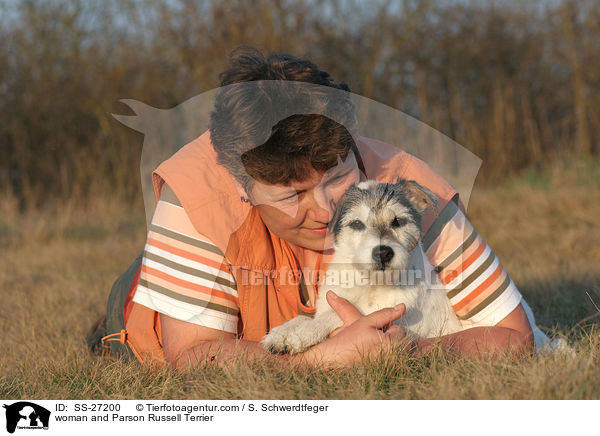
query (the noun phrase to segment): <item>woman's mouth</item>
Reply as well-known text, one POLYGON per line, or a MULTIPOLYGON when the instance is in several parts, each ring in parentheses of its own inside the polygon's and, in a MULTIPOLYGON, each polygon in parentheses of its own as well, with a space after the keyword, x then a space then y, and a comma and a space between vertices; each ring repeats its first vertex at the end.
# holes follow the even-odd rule
POLYGON ((322 226, 324 227, 308 228, 304 228, 307 230, 312 233, 316 235, 325 235, 327 234, 328 228, 327 226, 322 226))

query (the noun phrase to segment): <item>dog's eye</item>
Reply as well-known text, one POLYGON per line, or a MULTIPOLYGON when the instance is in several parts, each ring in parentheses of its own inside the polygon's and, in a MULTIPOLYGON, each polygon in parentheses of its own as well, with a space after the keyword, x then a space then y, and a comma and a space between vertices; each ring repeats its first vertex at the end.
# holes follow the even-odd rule
POLYGON ((406 218, 401 218, 395 217, 391 224, 392 227, 397 228, 406 225, 408 221, 406 218))
POLYGON ((365 229, 365 225, 359 220, 355 220, 349 223, 349 227, 350 227, 355 230, 363 230, 365 229))

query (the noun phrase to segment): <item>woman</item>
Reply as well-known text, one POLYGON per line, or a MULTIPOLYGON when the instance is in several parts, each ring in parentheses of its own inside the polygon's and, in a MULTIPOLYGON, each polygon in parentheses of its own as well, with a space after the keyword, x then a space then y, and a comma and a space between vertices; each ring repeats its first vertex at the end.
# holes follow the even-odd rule
MULTIPOLYGON (((440 213, 437 217, 431 212, 424 218, 422 250, 444 284, 459 318, 470 329, 438 339, 448 350, 463 354, 505 351, 523 353, 533 350, 532 332, 519 293, 491 250, 466 220, 463 207, 454 188, 421 161, 386 144, 356 135, 355 115, 344 82, 338 83, 310 61, 283 54, 264 56, 256 50, 246 49, 232 52, 230 67, 221 74, 221 87, 216 96, 209 131, 187 145, 157 168, 153 176, 157 205, 143 256, 115 284, 109 300, 108 331, 113 353, 142 361, 167 362, 182 369, 207 361, 225 362, 231 354, 247 353, 250 357, 266 355, 258 341, 272 328, 299 314, 313 313, 320 279, 330 257, 331 237, 328 231, 336 203, 348 187, 365 178, 394 182, 397 176, 418 181, 437 196, 440 213)), ((405 336, 401 326, 389 324, 402 316, 405 307, 387 308, 364 317, 348 302, 328 292, 326 298, 345 324, 325 341, 298 355, 277 358, 315 364, 344 365, 381 351, 405 336)), ((413 343, 415 352, 427 352, 435 341, 430 339, 413 343)))

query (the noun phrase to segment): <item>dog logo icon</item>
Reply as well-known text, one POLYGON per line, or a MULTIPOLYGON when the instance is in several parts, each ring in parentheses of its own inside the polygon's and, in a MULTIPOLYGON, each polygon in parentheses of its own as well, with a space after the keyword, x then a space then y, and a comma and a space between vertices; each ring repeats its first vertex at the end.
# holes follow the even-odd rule
POLYGON ((14 433, 16 428, 23 429, 48 429, 50 416, 51 412, 43 407, 31 402, 20 401, 9 405, 2 405, 6 410, 6 428, 9 433, 14 433))

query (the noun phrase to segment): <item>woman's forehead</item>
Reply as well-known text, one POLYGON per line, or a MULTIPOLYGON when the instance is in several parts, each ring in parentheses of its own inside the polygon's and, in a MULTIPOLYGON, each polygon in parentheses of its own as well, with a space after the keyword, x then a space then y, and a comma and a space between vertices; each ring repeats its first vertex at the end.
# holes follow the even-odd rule
POLYGON ((354 153, 349 153, 344 161, 338 155, 338 161, 336 165, 325 172, 319 172, 311 168, 309 176, 304 181, 293 181, 288 185, 277 185, 266 184, 256 181, 253 187, 254 193, 260 192, 270 195, 277 195, 283 193, 311 189, 330 178, 343 174, 344 172, 358 167, 354 153))

